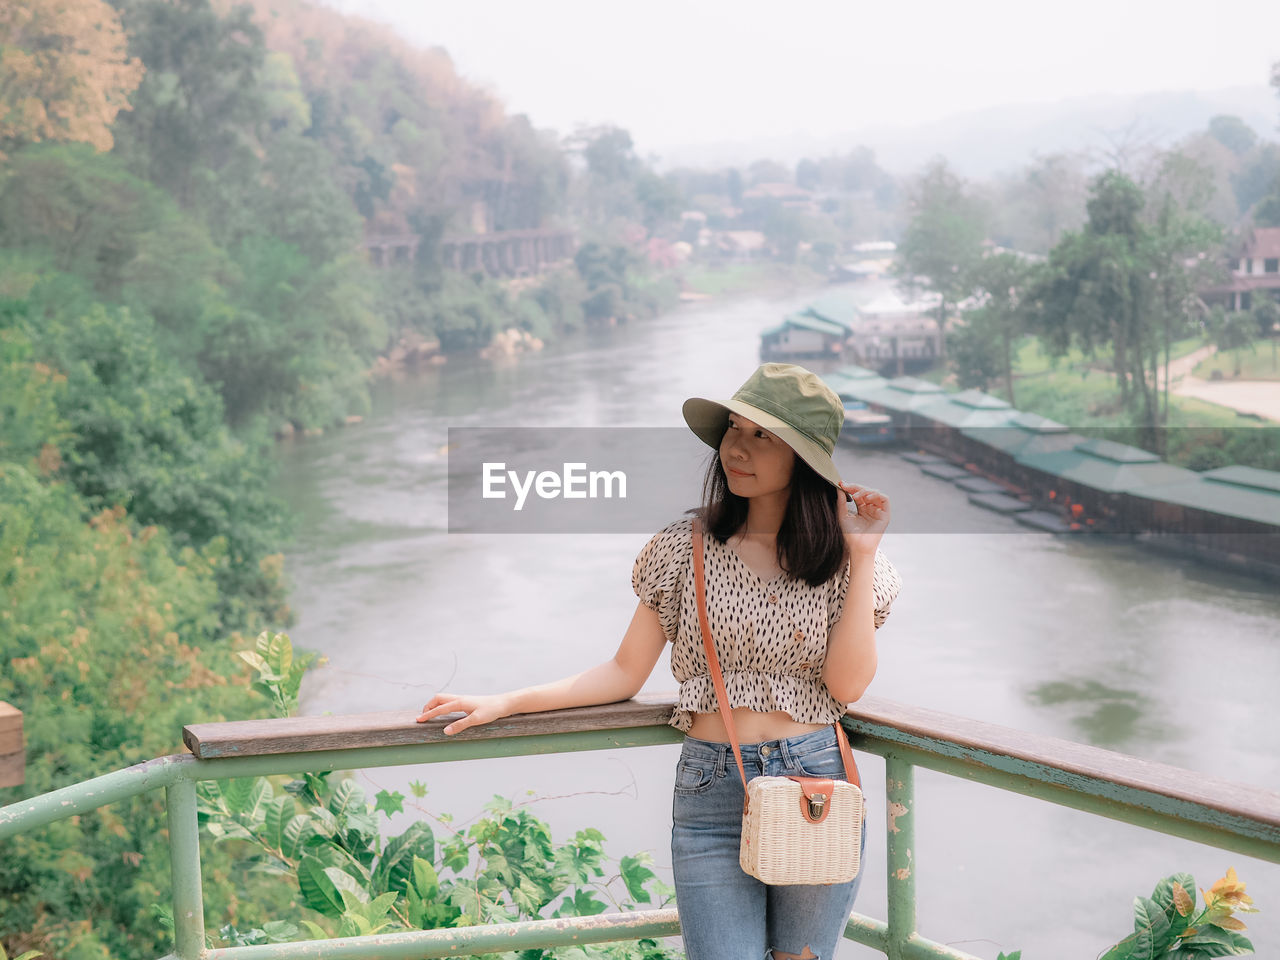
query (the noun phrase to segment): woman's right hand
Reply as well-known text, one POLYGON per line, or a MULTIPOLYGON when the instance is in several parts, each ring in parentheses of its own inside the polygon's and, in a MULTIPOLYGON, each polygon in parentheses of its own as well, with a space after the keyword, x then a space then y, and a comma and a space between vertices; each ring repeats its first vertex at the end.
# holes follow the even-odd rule
POLYGON ((455 734, 472 726, 490 722, 513 713, 510 699, 506 694, 490 695, 466 695, 441 692, 436 694, 424 707, 422 714, 417 718, 417 722, 424 722, 452 712, 464 712, 465 716, 448 724, 442 731, 447 735, 455 734))

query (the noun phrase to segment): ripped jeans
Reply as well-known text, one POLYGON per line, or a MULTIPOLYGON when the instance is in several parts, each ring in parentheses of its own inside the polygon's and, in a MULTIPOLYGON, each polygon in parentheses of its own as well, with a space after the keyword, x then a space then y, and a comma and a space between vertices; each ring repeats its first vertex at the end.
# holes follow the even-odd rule
MULTIPOLYGON (((687 960, 791 960, 831 960, 855 900, 866 862, 851 882, 827 885, 769 885, 744 872, 738 863, 744 790, 731 745, 686 737, 676 769, 673 803, 672 862, 677 905, 687 960)), ((740 745, 746 777, 805 775, 845 779, 844 769, 834 729, 830 727, 787 738, 740 745)), ((861 843, 865 858, 868 816, 864 812, 861 843)))

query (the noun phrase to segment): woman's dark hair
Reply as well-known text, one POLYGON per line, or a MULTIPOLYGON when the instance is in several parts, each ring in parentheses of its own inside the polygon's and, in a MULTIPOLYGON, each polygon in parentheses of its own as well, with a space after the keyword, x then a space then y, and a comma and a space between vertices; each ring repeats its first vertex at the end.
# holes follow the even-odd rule
MULTIPOLYGON (((837 510, 833 486, 797 455, 794 462, 788 503, 777 538, 778 558, 783 570, 793 578, 806 581, 810 586, 819 586, 841 571, 847 559, 847 548, 837 510)), ((722 544, 746 522, 749 500, 730 491, 719 453, 716 449, 709 460, 703 483, 702 504, 698 511, 706 527, 722 544)))

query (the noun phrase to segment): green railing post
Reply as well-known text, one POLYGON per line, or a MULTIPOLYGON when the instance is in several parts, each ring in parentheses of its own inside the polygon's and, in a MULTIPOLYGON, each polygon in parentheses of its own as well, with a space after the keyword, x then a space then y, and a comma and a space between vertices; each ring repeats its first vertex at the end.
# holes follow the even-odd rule
POLYGON ((886 754, 886 825, 888 926, 887 953, 889 960, 904 960, 908 957, 907 944, 916 929, 913 853, 914 843, 914 766, 893 754, 886 754))
POLYGON ((180 960, 197 960, 205 951, 205 940, 196 795, 196 782, 181 779, 166 788, 166 800, 173 897, 173 912, 175 931, 175 956, 180 960))

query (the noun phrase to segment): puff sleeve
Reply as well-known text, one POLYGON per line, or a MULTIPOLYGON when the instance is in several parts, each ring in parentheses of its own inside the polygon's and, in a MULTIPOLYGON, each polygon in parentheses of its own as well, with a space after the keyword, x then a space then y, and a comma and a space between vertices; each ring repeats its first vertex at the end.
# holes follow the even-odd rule
POLYGON ((679 629, 681 596, 685 576, 691 565, 692 543, 692 522, 690 518, 673 522, 655 534, 639 553, 633 566, 632 581, 633 589, 640 601, 658 613, 660 623, 668 642, 674 641, 679 629))
MULTIPOLYGON (((881 627, 889 615, 890 609, 901 588, 901 578, 895 567, 878 548, 874 560, 873 586, 874 604, 874 623, 876 630, 881 627)), ((828 629, 840 618, 850 582, 850 564, 846 563, 841 579, 829 590, 828 603, 828 629)))

